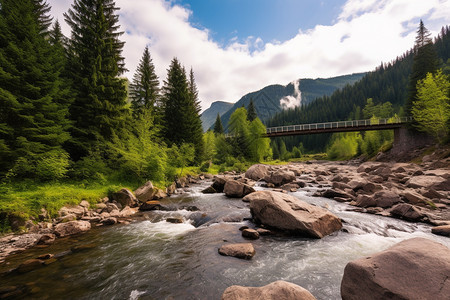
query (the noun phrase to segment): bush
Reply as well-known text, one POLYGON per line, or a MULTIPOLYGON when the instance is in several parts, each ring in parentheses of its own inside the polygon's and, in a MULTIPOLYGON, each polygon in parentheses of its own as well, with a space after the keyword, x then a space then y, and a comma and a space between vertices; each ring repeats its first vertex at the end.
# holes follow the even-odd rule
POLYGON ((209 169, 211 165, 211 162, 209 161, 205 162, 200 166, 200 171, 203 172, 208 172, 209 169))
POLYGON ((58 180, 64 178, 68 172, 70 162, 68 153, 62 150, 53 150, 45 153, 34 155, 30 155, 18 158, 13 168, 8 172, 7 177, 12 178, 12 177, 19 178, 31 178, 43 181, 58 180))
POLYGON ((72 170, 70 174, 74 179, 83 180, 89 180, 102 183, 101 182, 106 182, 105 175, 111 172, 104 162, 99 156, 95 154, 91 154, 91 155, 84 157, 75 163, 72 170))

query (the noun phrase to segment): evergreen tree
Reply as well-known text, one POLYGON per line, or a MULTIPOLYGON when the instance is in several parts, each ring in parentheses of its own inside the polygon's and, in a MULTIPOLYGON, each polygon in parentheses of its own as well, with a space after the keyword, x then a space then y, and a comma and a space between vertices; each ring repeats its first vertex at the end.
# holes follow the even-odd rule
POLYGON ((250 102, 247 109, 247 119, 251 122, 257 118, 257 115, 255 107, 253 101, 253 99, 250 99, 250 102))
POLYGON ((198 90, 195 81, 194 73, 192 67, 189 74, 188 90, 190 101, 188 118, 190 119, 191 129, 190 127, 191 141, 189 142, 193 143, 195 150, 195 162, 199 163, 203 160, 204 148, 203 131, 202 122, 200 117, 201 107, 200 102, 198 98, 198 90))
POLYGON ((71 29, 71 38, 68 49, 68 56, 69 74, 72 79, 72 92, 76 98, 70 106, 70 116, 74 123, 71 131, 73 138, 68 146, 73 158, 77 159, 103 147, 123 130, 126 111, 126 98, 127 94, 124 80, 118 77, 125 71, 122 50, 124 43, 119 40, 120 35, 124 33, 119 31, 117 8, 113 0, 75 0, 72 6, 64 16, 71 29))
MULTIPOLYGON (((29 0, 25 1, 7 0, 0 0, 0 139, 0 173, 15 165, 12 171, 17 175, 28 176, 47 176, 42 171, 45 164, 55 162, 60 159, 67 161, 67 156, 60 146, 70 137, 63 126, 67 123, 67 108, 62 100, 60 72, 52 47, 48 41, 45 31, 49 17, 46 13, 49 5, 44 1, 29 0)), ((67 164, 63 163, 60 170, 51 169, 56 165, 49 166, 47 174, 51 177, 51 171, 56 171, 55 178, 64 175, 67 164)))
POLYGON ((199 114, 200 108, 199 102, 197 98, 197 90, 193 76, 193 72, 191 70, 189 82, 184 69, 179 62, 177 58, 174 58, 171 63, 168 72, 167 80, 164 82, 162 100, 162 126, 163 136, 169 145, 173 144, 180 146, 184 143, 190 143, 194 145, 195 151, 195 158, 196 162, 201 161, 203 149, 202 126, 199 114))
POLYGON ((409 89, 409 93, 408 98, 406 104, 406 110, 407 114, 411 114, 412 103, 417 100, 417 82, 425 78, 427 73, 433 73, 437 70, 438 66, 438 59, 436 50, 431 40, 430 33, 421 20, 418 28, 417 33, 414 50, 414 62, 412 68, 412 72, 410 76, 409 89))
POLYGON ((49 4, 48 4, 46 0, 34 0, 34 6, 35 4, 34 10, 38 17, 38 24, 40 33, 45 35, 43 36, 46 36, 48 32, 49 33, 53 18, 50 15, 51 8, 49 4))
POLYGON ((130 95, 133 112, 136 115, 142 113, 142 110, 149 110, 153 112, 159 93, 159 83, 158 78, 155 72, 155 67, 152 61, 148 47, 146 46, 142 57, 138 66, 135 74, 134 74, 132 83, 130 85, 130 95))
POLYGON ((216 119, 214 127, 214 130, 213 130, 216 135, 221 134, 225 133, 224 132, 224 130, 221 119, 220 115, 218 112, 216 119))

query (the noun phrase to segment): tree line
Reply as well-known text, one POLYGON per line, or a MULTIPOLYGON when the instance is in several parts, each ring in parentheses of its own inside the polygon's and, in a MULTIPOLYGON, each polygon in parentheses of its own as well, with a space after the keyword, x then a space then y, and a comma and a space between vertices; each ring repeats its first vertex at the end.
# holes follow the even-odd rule
MULTIPOLYGON (((442 70, 443 76, 447 78, 450 73, 450 27, 444 27, 434 41, 430 38, 430 34, 421 20, 418 28, 416 41, 413 48, 391 62, 382 64, 372 72, 368 73, 358 82, 351 86, 349 85, 335 92, 331 95, 318 98, 309 104, 293 109, 285 110, 279 113, 267 122, 267 127, 311 123, 350 120, 357 120, 365 117, 362 111, 370 98, 374 106, 388 102, 392 105, 392 112, 400 116, 412 115, 413 102, 417 100, 417 83, 426 77, 428 73, 435 74, 437 70, 442 70)), ((308 152, 322 152, 328 149, 334 138, 331 134, 321 134, 308 136, 279 138, 274 142, 279 146, 284 143, 288 150, 303 144, 308 152)), ((413 128, 419 128, 417 122, 413 128)))
POLYGON ((120 38, 123 33, 120 29, 118 8, 113 0, 75 0, 63 17, 71 30, 70 38, 64 36, 59 22, 51 17, 49 4, 44 0, 0 0, 0 177, 10 180, 15 179, 51 180, 69 177, 76 180, 103 180, 111 173, 139 179, 150 179, 163 182, 174 178, 176 169, 191 164, 199 164, 212 161, 231 164, 234 156, 256 161, 268 156, 265 149, 259 145, 267 140, 255 138, 266 129, 255 115, 251 121, 241 119, 243 111, 235 118, 236 138, 228 138, 217 132, 212 140, 209 132, 204 137, 199 114, 201 109, 193 69, 187 70, 177 58, 173 58, 161 88, 148 47, 144 49, 141 59, 130 84, 123 74, 127 71, 122 53, 124 43, 120 38))

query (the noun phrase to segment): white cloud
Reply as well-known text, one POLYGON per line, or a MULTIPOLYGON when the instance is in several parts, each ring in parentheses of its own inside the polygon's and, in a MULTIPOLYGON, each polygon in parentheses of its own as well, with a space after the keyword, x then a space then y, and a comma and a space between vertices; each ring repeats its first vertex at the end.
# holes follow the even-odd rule
MULTIPOLYGON (((242 43, 236 39, 224 46, 212 40, 208 30, 195 28, 189 24, 189 17, 193 12, 183 7, 173 6, 169 0, 116 0, 117 6, 121 8, 120 17, 121 29, 126 32, 121 38, 126 41, 124 52, 127 67, 130 71, 126 75, 131 79, 145 47, 148 43, 159 79, 164 81, 171 59, 176 56, 188 68, 193 67, 195 73, 203 108, 209 107, 210 103, 217 100, 235 102, 246 93, 257 90, 267 85, 277 83, 283 84, 299 78, 327 77, 372 70, 383 61, 390 61, 412 47, 419 18, 424 19, 425 24, 435 35, 442 25, 450 24, 450 0, 348 0, 334 24, 330 26, 318 25, 314 28, 305 32, 300 30, 296 36, 289 41, 264 43, 259 37, 247 37, 242 43)), ((62 13, 70 7, 71 0, 48 0, 62 24, 62 13)), ((69 28, 64 24, 63 29, 67 33, 69 28)))

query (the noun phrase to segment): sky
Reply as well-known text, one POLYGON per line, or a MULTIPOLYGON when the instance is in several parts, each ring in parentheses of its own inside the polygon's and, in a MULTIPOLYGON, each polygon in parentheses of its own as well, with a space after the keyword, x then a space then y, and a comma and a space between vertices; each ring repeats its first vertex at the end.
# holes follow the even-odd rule
MULTIPOLYGON (((258 90, 270 84, 287 84, 301 78, 324 78, 372 70, 383 62, 390 62, 412 47, 420 18, 435 37, 442 26, 450 25, 450 0, 256 0, 116 0, 121 28, 124 33, 120 38, 126 42, 123 51, 128 72, 124 74, 131 80, 142 55, 144 48, 148 45, 161 85, 166 76, 171 61, 175 56, 188 69, 193 68, 202 108, 207 109, 213 101, 237 102, 246 93, 258 90)), ((74 0, 47 0, 52 7, 52 15, 59 20, 66 36, 70 36, 70 29, 64 21, 63 13, 69 9, 74 0)))

